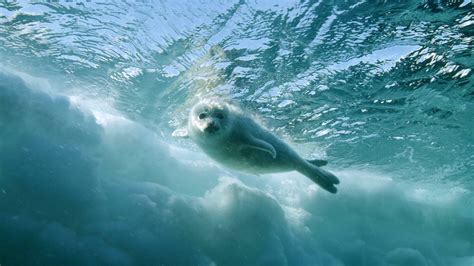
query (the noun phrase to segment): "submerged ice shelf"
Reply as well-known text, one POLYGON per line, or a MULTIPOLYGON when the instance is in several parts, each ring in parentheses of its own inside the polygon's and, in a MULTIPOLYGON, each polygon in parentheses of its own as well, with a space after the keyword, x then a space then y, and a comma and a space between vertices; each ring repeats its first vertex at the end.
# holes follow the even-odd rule
POLYGON ((289 265, 339 265, 349 261, 359 264, 425 265, 434 264, 468 265, 472 260, 468 235, 473 217, 464 203, 470 196, 461 189, 428 188, 423 184, 399 181, 370 169, 333 169, 343 179, 339 195, 330 195, 294 173, 262 176, 245 176, 221 168, 199 152, 177 147, 170 137, 160 137, 148 129, 123 117, 85 110, 62 96, 52 95, 28 86, 17 76, 3 73, 0 94, 2 105, 1 120, 2 124, 0 162, 1 213, 0 232, 2 247, 0 254, 3 263, 19 264, 152 264, 158 261, 165 264, 230 265, 255 264, 289 265))

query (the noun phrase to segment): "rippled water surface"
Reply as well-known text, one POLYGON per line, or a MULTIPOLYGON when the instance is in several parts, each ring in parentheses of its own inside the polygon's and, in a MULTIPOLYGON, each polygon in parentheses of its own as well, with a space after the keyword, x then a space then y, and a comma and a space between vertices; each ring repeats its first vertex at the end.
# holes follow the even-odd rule
POLYGON ((92 1, 0 1, 0 265, 474 265, 474 199, 473 195, 474 141, 474 13, 471 1, 212 1, 115 1, 103 3, 92 1), (174 140, 170 134, 185 121, 190 108, 198 99, 218 96, 233 100, 293 146, 302 155, 329 160, 327 168, 341 178, 338 194, 330 195, 297 173, 253 176, 223 168, 204 155, 190 140, 174 140))

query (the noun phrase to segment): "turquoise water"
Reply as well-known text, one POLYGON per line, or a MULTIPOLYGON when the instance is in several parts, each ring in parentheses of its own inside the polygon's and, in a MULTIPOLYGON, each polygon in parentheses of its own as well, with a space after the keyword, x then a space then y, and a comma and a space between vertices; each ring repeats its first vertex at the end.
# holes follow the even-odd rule
POLYGON ((40 1, 0 1, 0 265, 474 265, 474 198, 473 194, 474 140, 474 13, 471 1, 280 1, 212 1, 198 0, 179 3, 172 1, 149 1, 98 3, 78 1, 51 3, 40 1), (189 140, 173 139, 170 134, 182 124, 193 101, 213 96, 229 97, 254 115, 306 157, 328 159, 328 169, 341 179, 338 194, 327 193, 296 172, 255 176, 223 168, 207 157, 189 140))

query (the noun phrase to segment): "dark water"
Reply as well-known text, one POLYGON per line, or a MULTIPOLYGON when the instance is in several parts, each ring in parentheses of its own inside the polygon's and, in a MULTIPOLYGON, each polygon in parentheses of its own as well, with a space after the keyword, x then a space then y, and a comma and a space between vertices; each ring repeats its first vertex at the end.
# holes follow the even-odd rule
POLYGON ((0 265, 474 265, 474 198, 473 194, 474 140, 474 13, 471 1, 210 1, 198 0, 179 3, 172 1, 149 1, 96 3, 90 2, 0 1, 0 265), (247 175, 222 168, 207 157, 190 141, 171 139, 171 132, 184 121, 191 104, 198 99, 217 95, 231 99, 261 118, 269 128, 292 144, 302 155, 329 160, 328 169, 341 178, 338 195, 328 194, 297 173, 257 176, 247 175))

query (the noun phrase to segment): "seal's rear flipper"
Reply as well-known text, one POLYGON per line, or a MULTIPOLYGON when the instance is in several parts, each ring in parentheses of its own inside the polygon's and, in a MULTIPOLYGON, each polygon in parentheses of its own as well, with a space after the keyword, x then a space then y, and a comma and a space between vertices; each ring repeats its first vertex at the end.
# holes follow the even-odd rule
POLYGON ((310 163, 314 165, 319 167, 327 165, 329 163, 325 160, 322 160, 314 159, 312 160, 306 160, 310 163))
POLYGON ((304 165, 298 168, 296 170, 309 178, 324 189, 332 193, 336 193, 338 189, 334 186, 338 184, 339 184, 339 179, 331 173, 308 163, 305 163, 304 165))

